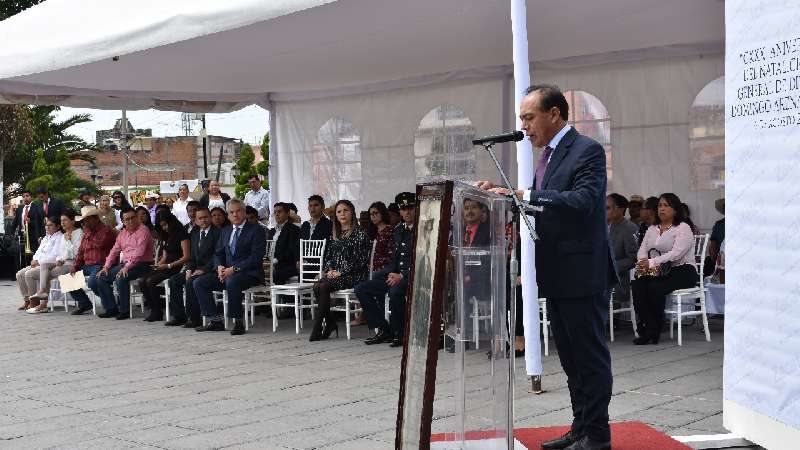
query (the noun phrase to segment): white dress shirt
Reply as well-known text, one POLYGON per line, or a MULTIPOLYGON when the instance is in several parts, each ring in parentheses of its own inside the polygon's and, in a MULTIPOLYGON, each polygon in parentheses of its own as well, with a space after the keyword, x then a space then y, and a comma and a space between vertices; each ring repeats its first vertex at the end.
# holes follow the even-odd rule
POLYGON ((44 236, 39 246, 32 259, 37 261, 40 263, 55 263, 59 254, 63 237, 62 232, 58 231, 52 234, 48 234, 44 236))
POLYGON ((187 197, 185 201, 180 199, 180 197, 173 203, 172 212, 180 222, 184 225, 189 224, 190 220, 187 210, 187 206, 189 201, 192 199, 187 197))
POLYGON ((270 213, 269 206, 269 191, 260 187, 258 191, 251 190, 246 193, 244 201, 245 205, 251 206, 257 210, 259 219, 263 223, 268 222, 270 213))
POLYGON ((65 233, 61 242, 57 261, 60 261, 70 263, 74 260, 79 249, 82 238, 83 230, 78 228, 72 230, 71 235, 71 239, 67 239, 67 235, 65 233))
MULTIPOLYGON (((550 141, 548 145, 552 150, 549 156, 548 161, 548 165, 556 150, 558 145, 563 138, 569 131, 572 128, 570 124, 566 124, 550 141)), ((531 190, 529 189, 524 191, 523 200, 530 203, 531 190)))

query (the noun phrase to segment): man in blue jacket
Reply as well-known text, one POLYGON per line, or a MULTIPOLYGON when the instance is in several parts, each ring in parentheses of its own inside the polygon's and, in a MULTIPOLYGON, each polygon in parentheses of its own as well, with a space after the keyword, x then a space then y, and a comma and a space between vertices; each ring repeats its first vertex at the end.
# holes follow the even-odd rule
POLYGON ((208 320, 207 325, 195 329, 199 331, 224 331, 224 320, 217 312, 212 291, 226 290, 228 302, 228 317, 233 319, 234 327, 230 334, 239 335, 246 333, 242 320, 243 310, 243 292, 247 289, 265 282, 263 267, 263 261, 266 251, 266 236, 261 225, 245 222, 245 206, 239 199, 230 199, 226 205, 231 224, 222 230, 214 254, 214 271, 200 276, 194 280, 193 284, 202 313, 208 320))
MULTIPOLYGON (((610 449, 610 429, 608 423, 608 408, 612 387, 610 356, 605 340, 604 325, 608 310, 607 290, 618 281, 608 240, 605 206, 607 179, 605 151, 599 143, 579 133, 567 123, 569 105, 557 86, 537 85, 529 88, 520 106, 520 117, 523 129, 534 145, 543 149, 535 172, 534 183, 530 190, 513 192, 526 201, 543 209, 535 215, 536 229, 540 239, 536 243, 536 267, 539 296, 546 298, 551 325, 560 360, 567 377, 573 413, 572 429, 560 438, 542 443, 542 449, 595 450, 610 449)), ((507 189, 495 188, 492 183, 483 181, 478 186, 503 194, 512 194, 507 189)))

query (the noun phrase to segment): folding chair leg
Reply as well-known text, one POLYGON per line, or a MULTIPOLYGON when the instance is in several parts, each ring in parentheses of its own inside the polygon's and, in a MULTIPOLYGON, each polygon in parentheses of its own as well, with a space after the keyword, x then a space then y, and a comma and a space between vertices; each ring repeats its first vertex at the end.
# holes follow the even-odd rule
POLYGON ((170 290, 168 280, 165 284, 165 321, 169 321, 170 319, 170 290))
POLYGON ((350 330, 351 326, 350 323, 351 319, 350 314, 350 300, 349 296, 346 296, 344 300, 345 300, 345 324, 347 340, 350 340, 350 330))
POLYGON ((281 297, 278 295, 270 295, 273 299, 271 306, 272 317, 273 321, 273 333, 276 332, 278 323, 277 322, 277 309, 276 304, 277 298, 281 297))
POLYGON ((250 296, 250 294, 245 294, 244 298, 243 313, 243 317, 245 326, 245 330, 248 331, 249 329, 249 303, 248 299, 250 296))
POLYGON ((613 303, 613 299, 609 298, 609 325, 610 341, 613 342, 615 338, 614 333, 614 316, 613 303))
POLYGON ((549 356, 549 339, 548 320, 547 309, 545 305, 545 308, 542 308, 542 330, 544 341, 544 352, 545 356, 549 356))
POLYGON ((299 293, 295 290, 294 299, 295 314, 296 330, 296 334, 299 334, 300 329, 302 325, 302 320, 300 304, 300 297, 299 293))
POLYGON ((682 347, 682 298, 678 296, 677 309, 677 325, 678 345, 682 347))
POLYGON ((228 327, 228 300, 226 291, 223 291, 223 317, 224 327, 227 331, 228 327))
POLYGON ((632 301, 630 304, 630 317, 632 324, 633 331, 636 338, 639 338, 638 328, 636 320, 636 316, 635 309, 632 301))
POLYGON ((710 333, 707 315, 706 310, 705 299, 702 295, 700 299, 701 309, 701 313, 702 317, 705 336, 707 342, 710 342, 710 333))

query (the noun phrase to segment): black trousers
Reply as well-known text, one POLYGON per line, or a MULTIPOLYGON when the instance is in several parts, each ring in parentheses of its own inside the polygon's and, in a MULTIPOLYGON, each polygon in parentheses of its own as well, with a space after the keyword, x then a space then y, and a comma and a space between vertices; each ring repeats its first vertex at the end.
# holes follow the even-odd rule
POLYGON ((577 435, 588 435, 591 439, 603 442, 610 442, 610 430, 608 422, 608 410, 612 389, 612 377, 610 356, 604 333, 604 323, 608 308, 608 297, 601 292, 590 296, 571 298, 547 298, 547 306, 553 335, 562 367, 566 375, 573 413, 572 432, 577 435))
POLYGON ((274 268, 273 277, 273 284, 279 285, 286 284, 289 279, 295 276, 299 276, 299 272, 296 265, 294 263, 284 264, 276 264, 274 268))
POLYGON ((170 312, 175 320, 182 321, 188 319, 195 324, 201 324, 202 317, 193 285, 193 281, 198 277, 192 277, 187 281, 185 277, 185 273, 181 272, 172 276, 168 281, 170 288, 170 312), (183 300, 183 293, 186 292, 186 306, 184 309, 183 300))
POLYGON ((635 311, 642 323, 643 330, 640 330, 640 334, 646 337, 659 337, 663 321, 666 295, 675 290, 689 288, 696 286, 699 278, 696 270, 692 264, 684 264, 673 268, 667 276, 658 278, 650 277, 642 277, 632 281, 631 286, 635 311))
POLYGON ((160 295, 164 292, 164 288, 157 285, 173 276, 180 271, 180 267, 175 267, 170 269, 156 270, 152 271, 138 279, 138 285, 143 295, 144 305, 152 311, 162 311, 163 309, 160 299, 160 295))

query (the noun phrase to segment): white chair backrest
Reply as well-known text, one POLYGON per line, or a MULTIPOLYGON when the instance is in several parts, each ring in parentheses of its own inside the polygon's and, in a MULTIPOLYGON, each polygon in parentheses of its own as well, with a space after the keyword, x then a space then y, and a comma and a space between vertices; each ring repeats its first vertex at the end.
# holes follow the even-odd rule
POLYGON ((703 273, 705 261, 707 253, 710 234, 694 235, 694 249, 695 263, 699 276, 699 285, 702 289, 704 282, 704 278, 703 273))
POLYGON ((307 283, 313 282, 319 278, 322 272, 326 241, 324 240, 300 240, 300 283, 307 283))
POLYGON ((377 241, 375 238, 372 242, 372 246, 370 256, 368 270, 369 268, 369 280, 372 280, 374 268, 374 260, 377 241))
POLYGON ((265 274, 265 280, 267 285, 271 285, 273 280, 274 270, 274 266, 273 262, 275 251, 275 240, 266 240, 266 251, 265 255, 264 260, 268 262, 269 270, 265 274))

